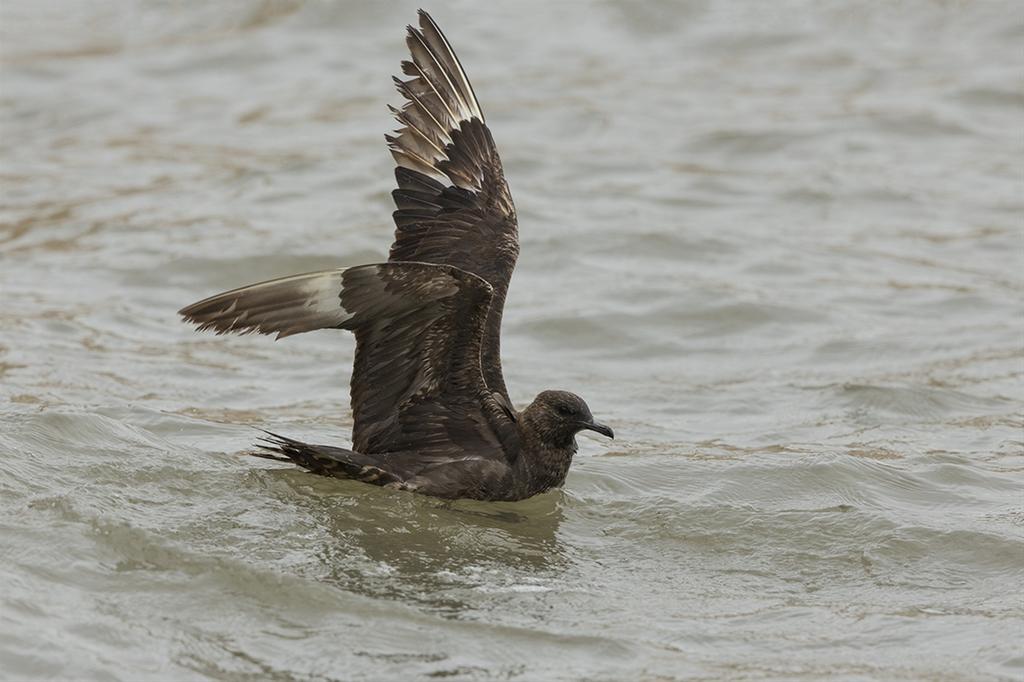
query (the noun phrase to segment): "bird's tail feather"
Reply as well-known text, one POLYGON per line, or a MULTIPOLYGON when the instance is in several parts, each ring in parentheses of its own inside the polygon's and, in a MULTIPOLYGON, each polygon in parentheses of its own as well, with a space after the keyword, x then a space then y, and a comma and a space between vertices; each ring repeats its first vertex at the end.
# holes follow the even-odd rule
POLYGON ((248 453, 254 456, 279 461, 292 462, 314 473, 332 477, 353 479, 382 486, 390 484, 400 485, 403 481, 391 472, 386 471, 375 464, 366 456, 347 449, 328 446, 312 445, 264 430, 267 435, 255 444, 261 451, 248 453))

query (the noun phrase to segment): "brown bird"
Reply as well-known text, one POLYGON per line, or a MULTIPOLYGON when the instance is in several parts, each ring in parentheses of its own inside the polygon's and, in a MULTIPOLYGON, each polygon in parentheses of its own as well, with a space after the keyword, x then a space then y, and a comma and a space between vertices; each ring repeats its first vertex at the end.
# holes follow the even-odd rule
POLYGON ((562 485, 577 447, 575 435, 586 428, 613 438, 612 429, 595 421, 585 401, 566 391, 543 391, 523 411, 516 411, 509 400, 500 362, 500 328, 507 287, 519 253, 516 212, 494 142, 468 78, 446 38, 428 13, 419 11, 419 28, 408 27, 407 43, 413 59, 400 65, 408 80, 394 79, 406 101, 401 110, 391 108, 402 127, 386 140, 397 163, 394 218, 396 231, 388 262, 291 276, 221 293, 183 308, 179 314, 205 331, 289 335, 320 329, 343 329, 355 332, 356 350, 350 390, 354 420, 352 449, 308 444, 269 433, 260 456, 291 461, 315 473, 446 498, 517 501, 562 485))

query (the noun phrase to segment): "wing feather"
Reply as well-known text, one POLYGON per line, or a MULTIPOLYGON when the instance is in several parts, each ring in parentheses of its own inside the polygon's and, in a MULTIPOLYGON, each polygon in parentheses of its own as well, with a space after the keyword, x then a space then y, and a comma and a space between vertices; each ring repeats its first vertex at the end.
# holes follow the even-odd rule
POLYGON ((508 439, 515 437, 511 422, 488 388, 481 369, 481 348, 486 318, 494 289, 480 277, 451 266, 416 262, 392 262, 292 276, 244 287, 207 298, 178 311, 188 321, 219 333, 258 333, 282 336, 325 328, 341 328, 356 333, 356 354, 351 386, 354 419, 353 434, 354 450, 364 454, 415 451, 440 461, 468 456, 505 458, 517 452, 508 439))
POLYGON ((341 306, 337 297, 344 270, 332 270, 291 276, 236 289, 213 296, 190 305, 178 311, 186 320, 197 325, 200 331, 212 329, 218 334, 232 332, 244 334, 249 333, 276 334, 278 338, 318 329, 339 327, 352 316, 341 306))
POLYGON ((485 378, 489 386, 507 399, 500 361, 500 325, 507 288, 519 251, 516 213, 497 150, 472 86, 456 54, 436 23, 426 12, 419 11, 419 28, 409 26, 406 40, 412 60, 403 61, 400 67, 409 80, 395 79, 397 89, 407 101, 401 109, 391 109, 402 128, 386 138, 396 162, 397 189, 392 193, 397 207, 394 215, 396 233, 389 257, 391 261, 417 261, 451 265, 481 277, 493 287, 494 295, 485 325, 482 354, 485 378))

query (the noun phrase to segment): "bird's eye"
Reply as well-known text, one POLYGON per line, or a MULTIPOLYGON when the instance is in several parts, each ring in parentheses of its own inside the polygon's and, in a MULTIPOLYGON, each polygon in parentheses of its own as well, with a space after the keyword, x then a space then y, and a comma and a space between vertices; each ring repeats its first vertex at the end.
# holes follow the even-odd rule
POLYGON ((563 405, 559 405, 557 408, 558 413, 563 416, 567 417, 573 415, 573 408, 563 405))

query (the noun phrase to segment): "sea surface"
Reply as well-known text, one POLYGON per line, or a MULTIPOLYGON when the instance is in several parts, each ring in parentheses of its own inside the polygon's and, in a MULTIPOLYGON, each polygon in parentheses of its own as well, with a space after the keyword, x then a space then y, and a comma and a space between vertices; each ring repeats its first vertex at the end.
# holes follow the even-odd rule
POLYGON ((520 503, 450 503, 317 476, 245 455, 262 427, 309 441, 348 444, 352 337, 328 330, 280 341, 195 333, 174 311, 211 293, 280 275, 384 260, 392 236, 392 162, 384 144, 406 24, 416 20, 411 2, 1 2, 0 19, 0 675, 2 680, 900 680, 983 681, 1024 679, 1024 9, 1019 2, 437 2, 428 6, 460 54, 497 141, 519 211, 522 252, 506 307, 503 347, 507 385, 520 407, 546 387, 577 391, 618 436, 614 442, 586 435, 564 489, 520 503))

